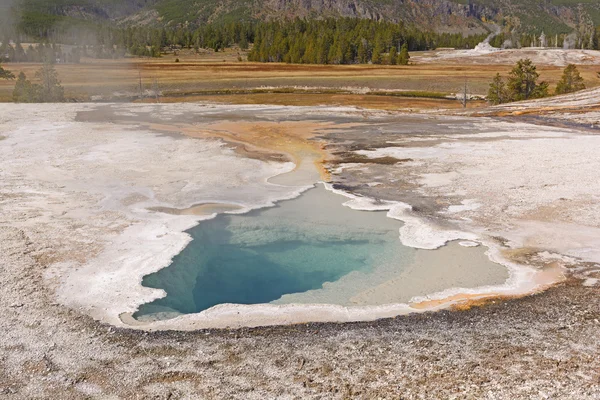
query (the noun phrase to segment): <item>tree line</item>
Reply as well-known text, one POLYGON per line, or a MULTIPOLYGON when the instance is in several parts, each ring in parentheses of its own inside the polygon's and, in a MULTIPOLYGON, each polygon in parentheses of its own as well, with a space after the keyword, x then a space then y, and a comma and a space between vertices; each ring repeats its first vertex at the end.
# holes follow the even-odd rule
POLYGON ((65 46, 53 43, 45 43, 29 44, 25 49, 20 42, 12 43, 5 41, 0 46, 0 55, 4 62, 35 62, 40 63, 46 60, 53 60, 57 63, 80 63, 82 57, 101 59, 117 59, 125 57, 127 53, 126 49, 113 46, 107 47, 100 45, 65 46))
MULTIPOLYGON (((40 83, 32 83, 26 76, 24 72, 19 73, 13 92, 13 101, 21 103, 63 102, 65 101, 64 91, 53 63, 48 59, 35 74, 35 78, 40 83)), ((0 65, 0 79, 13 80, 15 79, 14 73, 4 70, 0 65)))
MULTIPOLYGON (((228 47, 237 46, 242 50, 249 50, 249 61, 272 62, 333 64, 373 63, 378 64, 400 64, 406 62, 406 52, 399 56, 405 44, 407 51, 429 50, 441 47, 472 48, 484 39, 485 34, 466 36, 461 34, 439 33, 422 31, 415 27, 399 23, 352 18, 335 18, 319 20, 296 18, 284 21, 238 21, 226 23, 208 23, 197 26, 158 27, 154 26, 142 26, 116 27, 105 23, 49 24, 35 19, 20 23, 16 30, 4 31, 0 53, 5 61, 39 61, 43 58, 32 48, 23 49, 20 44, 32 38, 51 47, 57 47, 47 43, 59 43, 76 47, 78 54, 67 52, 58 58, 63 62, 77 62, 78 57, 119 58, 127 54, 143 57, 159 57, 166 52, 182 48, 195 49, 211 49, 217 52, 228 47), (15 46, 6 45, 11 38, 15 46)), ((547 38, 547 45, 561 47, 565 44, 572 47, 600 49, 600 27, 587 37, 574 37, 564 34, 547 38)), ((538 35, 500 33, 489 42, 495 47, 524 47, 542 44, 538 35)))
POLYGON ((342 18, 322 20, 305 20, 297 19, 292 22, 282 22, 274 21, 260 24, 255 31, 253 46, 248 56, 249 61, 324 64, 407 64, 408 51, 428 50, 443 47, 471 48, 484 39, 485 35, 464 36, 460 34, 441 34, 420 31, 400 23, 385 22, 366 19, 342 18))
POLYGON ((5 62, 43 62, 46 60, 53 60, 60 63, 79 63, 82 56, 88 56, 87 48, 81 48, 77 46, 67 50, 61 45, 41 43, 36 45, 30 44, 25 49, 20 41, 12 44, 8 40, 4 40, 0 46, 0 54, 5 62))
MULTIPOLYGON (((0 53, 7 61, 39 61, 40 57, 34 48, 23 49, 20 44, 33 35, 42 42, 76 46, 79 57, 112 58, 123 57, 127 53, 137 56, 156 57, 167 51, 180 48, 211 49, 217 52, 228 47, 237 46, 244 51, 251 48, 249 59, 253 61, 266 62, 333 64, 371 63, 403 64, 407 62, 408 51, 427 50, 439 47, 472 48, 487 35, 464 36, 456 34, 427 32, 399 23, 376 21, 367 19, 345 18, 318 20, 297 19, 279 22, 238 21, 229 23, 205 24, 195 28, 182 26, 174 28, 141 26, 118 28, 102 24, 81 26, 75 25, 69 29, 63 25, 51 29, 39 24, 28 25, 16 33, 4 36, 0 53), (11 40, 16 44, 8 45, 11 40)), ((61 59, 72 61, 71 54, 66 54, 61 59)), ((45 44, 54 49, 57 45, 45 44)))
MULTIPOLYGON (((542 98, 549 96, 549 84, 545 81, 537 82, 540 76, 536 67, 530 59, 522 59, 517 62, 508 75, 507 79, 503 78, 498 72, 489 86, 487 101, 494 105, 517 101, 542 98)), ((564 70, 562 76, 557 85, 555 92, 556 95, 570 93, 585 89, 584 81, 575 65, 569 64, 564 70)))

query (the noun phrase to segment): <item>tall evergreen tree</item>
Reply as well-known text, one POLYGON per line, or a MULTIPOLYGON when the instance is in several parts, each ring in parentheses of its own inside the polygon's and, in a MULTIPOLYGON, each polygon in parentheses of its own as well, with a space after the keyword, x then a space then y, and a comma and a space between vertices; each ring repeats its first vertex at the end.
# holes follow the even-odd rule
POLYGON ((244 34, 240 37, 239 46, 241 50, 247 50, 249 47, 247 36, 244 34))
POLYGON ((362 64, 367 63, 368 57, 368 49, 366 40, 362 39, 361 39, 359 43, 357 52, 358 62, 362 64))
POLYGON ((546 97, 548 94, 548 84, 545 82, 537 83, 539 76, 536 69, 537 69, 530 59, 520 59, 510 73, 507 86, 511 94, 511 100, 515 101, 546 97))
POLYGON ((60 102, 64 101, 64 90, 60 83, 56 70, 51 62, 45 62, 42 67, 35 75, 37 79, 41 81, 39 85, 39 96, 38 100, 41 102, 60 102))
POLYGON ((489 87, 487 99, 491 104, 495 105, 503 103, 509 101, 509 95, 507 91, 506 84, 498 72, 489 87))
POLYGON ((373 64, 381 64, 382 60, 383 46, 380 40, 377 40, 373 49, 372 54, 371 60, 373 64))
POLYGON ((408 50, 408 44, 405 42, 402 46, 400 52, 398 56, 398 64, 403 65, 408 65, 410 58, 410 56, 408 50))
POLYGON ((389 64, 392 65, 396 65, 398 61, 398 54, 395 46, 392 46, 389 52, 389 64))
POLYGON ((585 89, 584 81, 575 65, 569 64, 564 70, 561 78, 557 85, 556 94, 564 94, 573 92, 585 89))
POLYGON ((13 91, 12 97, 14 102, 21 103, 30 103, 36 101, 36 94, 33 86, 29 80, 27 80, 26 75, 21 71, 16 82, 15 87, 13 91))

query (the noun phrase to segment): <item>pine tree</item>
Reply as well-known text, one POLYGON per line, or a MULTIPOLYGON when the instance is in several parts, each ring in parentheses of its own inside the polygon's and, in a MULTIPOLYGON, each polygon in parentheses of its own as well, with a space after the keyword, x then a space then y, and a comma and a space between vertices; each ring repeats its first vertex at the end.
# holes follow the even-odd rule
POLYGON ((584 81, 575 65, 569 64, 564 70, 561 78, 557 85, 556 94, 564 94, 573 92, 585 89, 584 81))
POLYGON ((240 37, 239 46, 241 50, 247 50, 249 46, 247 36, 244 34, 240 37))
POLYGON ((408 65, 410 58, 410 56, 408 50, 408 44, 405 42, 402 46, 400 52, 398 56, 398 64, 401 65, 408 65))
POLYGON ((12 96, 14 102, 23 103, 30 103, 36 101, 36 94, 33 86, 29 80, 28 81, 24 72, 20 72, 14 88, 12 96))
POLYGON ((64 101, 64 90, 60 83, 58 76, 53 64, 49 62, 45 62, 40 70, 36 72, 35 77, 41 81, 39 85, 39 102, 60 102, 64 101))
POLYGON ((509 91, 511 95, 511 100, 515 101, 546 97, 548 94, 548 84, 545 82, 537 83, 539 75, 536 70, 536 66, 528 59, 521 59, 517 63, 510 73, 507 85, 509 91))
POLYGON ((549 95, 549 83, 545 81, 543 81, 538 84, 537 85, 532 96, 530 98, 534 99, 548 97, 549 95))
POLYGON ((268 48, 266 42, 262 42, 260 47, 258 50, 258 57, 257 61, 263 62, 267 62, 270 61, 269 58, 268 48))
POLYGON ((382 56, 383 48, 382 44, 380 40, 377 40, 374 48, 372 54, 371 60, 373 64, 381 64, 382 62, 382 56))
POLYGON ((303 55, 303 50, 301 46, 297 41, 291 48, 289 54, 290 55, 289 62, 292 63, 301 63, 303 55))
POLYGON ((359 43, 357 53, 358 63, 366 63, 368 58, 368 52, 366 42, 363 38, 359 43))
POLYGON ((507 102, 509 98, 507 91, 506 84, 498 72, 489 87, 487 99, 491 104, 495 105, 507 102))
POLYGON ((319 64, 328 64, 329 48, 330 48, 329 44, 329 40, 326 38, 324 38, 318 42, 317 49, 317 58, 316 63, 319 64))
POLYGON ((397 51, 395 46, 392 46, 389 53, 389 64, 392 65, 396 65, 398 60, 398 56, 397 51))
POLYGON ((15 78, 15 77, 13 73, 2 68, 0 64, 0 79, 11 80, 15 78))
POLYGON ((344 58, 344 62, 347 64, 351 64, 356 62, 356 56, 354 46, 350 44, 348 44, 345 51, 344 58))

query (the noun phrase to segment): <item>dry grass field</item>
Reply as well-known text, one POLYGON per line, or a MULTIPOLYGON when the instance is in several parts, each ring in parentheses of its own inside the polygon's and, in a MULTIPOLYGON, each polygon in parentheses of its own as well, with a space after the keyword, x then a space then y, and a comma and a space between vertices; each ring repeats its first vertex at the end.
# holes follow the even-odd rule
MULTIPOLYGON (((158 87, 162 94, 161 101, 215 101, 219 102, 300 105, 330 104, 349 105, 386 109, 411 108, 448 108, 461 107, 457 101, 438 98, 442 96, 460 92, 467 79, 470 94, 485 95, 489 82, 496 73, 507 74, 510 69, 508 65, 452 64, 448 65, 423 63, 406 66, 366 65, 301 65, 253 63, 238 61, 238 57, 246 58, 233 48, 224 52, 214 53, 169 55, 154 59, 132 58, 117 60, 84 59, 81 64, 65 64, 56 66, 67 96, 77 101, 93 100, 101 96, 105 99, 114 98, 115 93, 130 99, 139 93, 139 82, 141 77, 143 89, 148 90, 158 87), (383 96, 358 90, 368 88, 372 91, 392 90, 403 91, 418 91, 424 96, 414 97, 383 96), (270 94, 264 92, 278 88, 286 88, 285 93, 270 94)), ((550 82, 552 90, 564 68, 556 66, 537 66, 542 78, 550 82)), ((579 68, 589 88, 600 85, 600 79, 595 75, 599 67, 583 65, 579 68)), ((3 65, 17 75, 21 70, 31 79, 40 65, 28 63, 3 65)), ((14 82, 0 80, 0 101, 10 101, 14 82)), ((470 106, 480 106, 485 102, 475 102, 470 106)))

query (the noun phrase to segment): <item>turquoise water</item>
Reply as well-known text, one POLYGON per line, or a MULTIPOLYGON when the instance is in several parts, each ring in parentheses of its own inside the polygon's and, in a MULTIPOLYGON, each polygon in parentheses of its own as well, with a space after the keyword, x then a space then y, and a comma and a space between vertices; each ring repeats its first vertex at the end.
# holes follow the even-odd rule
MULTIPOLYGON (((162 312, 197 313, 221 303, 252 304, 280 301, 283 295, 318 290, 327 282, 334 282, 353 272, 371 273, 375 265, 382 265, 382 259, 395 265, 397 270, 409 261, 415 250, 401 246, 398 236, 399 222, 387 218, 385 212, 358 212, 342 206, 346 198, 327 191, 320 185, 296 199, 282 202, 274 207, 255 211, 241 215, 220 215, 214 219, 202 222, 189 231, 194 240, 175 258, 170 266, 143 278, 143 286, 164 289, 167 293, 166 297, 140 307, 135 317, 162 312)), ((352 294, 342 291, 336 295, 336 303, 347 304, 352 294)))
POLYGON ((263 304, 331 304, 358 306, 409 302, 411 298, 455 287, 473 287, 503 283, 508 276, 505 268, 490 261, 482 248, 464 248, 454 242, 438 250, 418 250, 403 246, 399 239, 400 222, 386 217, 386 212, 356 211, 342 205, 348 199, 328 191, 321 184, 293 200, 280 202, 277 206, 239 215, 222 214, 212 220, 204 221, 189 231, 193 239, 185 249, 174 258, 171 265, 143 279, 143 286, 166 290, 166 297, 141 306, 133 317, 143 320, 164 319, 187 313, 197 313, 219 304, 263 304))

